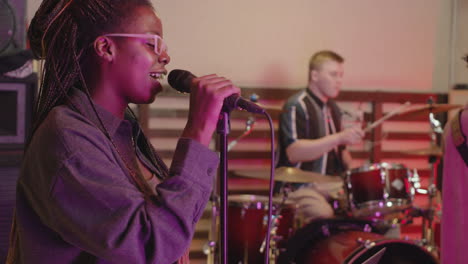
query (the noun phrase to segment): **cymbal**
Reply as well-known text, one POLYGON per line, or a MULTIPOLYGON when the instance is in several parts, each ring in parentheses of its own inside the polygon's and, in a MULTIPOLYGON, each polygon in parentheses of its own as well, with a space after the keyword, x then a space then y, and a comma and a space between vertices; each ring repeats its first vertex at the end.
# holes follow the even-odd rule
POLYGON ((430 146, 432 147, 422 149, 418 149, 401 151, 401 153, 406 154, 416 155, 423 156, 435 156, 440 157, 444 154, 443 153, 440 147, 436 146, 430 146))
POLYGON ((412 116, 425 115, 429 115, 429 113, 435 113, 446 112, 453 109, 460 108, 462 107, 462 105, 454 104, 427 104, 427 105, 411 108, 399 114, 401 116, 412 116))
MULTIPOLYGON (((343 182, 341 178, 334 176, 325 175, 313 172, 301 170, 297 168, 289 167, 283 167, 275 169, 275 174, 274 181, 280 181, 296 183, 338 183, 343 182)), ((264 179, 270 179, 270 171, 264 170, 237 170, 233 172, 239 176, 251 178, 264 179)))

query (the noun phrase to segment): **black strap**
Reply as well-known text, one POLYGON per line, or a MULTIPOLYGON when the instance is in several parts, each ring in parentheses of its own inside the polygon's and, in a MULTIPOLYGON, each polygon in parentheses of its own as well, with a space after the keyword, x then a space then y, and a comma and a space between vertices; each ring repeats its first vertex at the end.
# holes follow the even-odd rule
POLYGON ((463 111, 463 109, 461 109, 454 118, 451 123, 451 128, 452 128, 451 132, 454 143, 460 155, 464 161, 466 166, 468 166, 468 148, 466 142, 466 135, 464 135, 461 126, 461 115, 463 111))

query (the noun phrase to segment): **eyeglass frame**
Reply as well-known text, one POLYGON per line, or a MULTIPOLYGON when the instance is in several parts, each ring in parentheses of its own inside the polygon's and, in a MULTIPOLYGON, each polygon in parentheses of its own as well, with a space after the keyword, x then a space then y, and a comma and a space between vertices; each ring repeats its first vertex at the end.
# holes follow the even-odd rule
POLYGON ((163 51, 167 52, 168 48, 166 43, 164 42, 163 38, 158 35, 154 34, 142 34, 122 33, 108 33, 110 34, 101 35, 104 36, 125 37, 140 38, 144 39, 153 38, 154 40, 154 44, 152 44, 154 48, 154 52, 159 56, 163 51), (161 47, 157 47, 156 43, 161 43, 161 47), (159 49, 159 50, 156 49, 160 48, 159 49), (160 42, 157 41, 159 40, 160 42))

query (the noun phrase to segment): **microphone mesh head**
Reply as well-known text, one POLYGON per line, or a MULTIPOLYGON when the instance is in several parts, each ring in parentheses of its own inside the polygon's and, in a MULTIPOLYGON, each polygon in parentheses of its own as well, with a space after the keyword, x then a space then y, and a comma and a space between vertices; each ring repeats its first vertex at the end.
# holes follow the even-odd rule
POLYGON ((168 81, 169 85, 175 89, 180 92, 186 93, 190 93, 190 88, 192 79, 196 77, 190 72, 185 70, 175 69, 170 72, 168 76, 168 81))

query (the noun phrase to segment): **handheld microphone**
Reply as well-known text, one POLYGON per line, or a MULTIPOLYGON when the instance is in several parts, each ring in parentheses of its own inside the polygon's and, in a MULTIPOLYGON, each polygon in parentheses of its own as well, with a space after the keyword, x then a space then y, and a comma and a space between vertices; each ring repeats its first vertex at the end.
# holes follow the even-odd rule
MULTIPOLYGON (((186 93, 190 93, 191 80, 197 77, 190 72, 185 70, 175 69, 170 72, 168 76, 168 84, 175 89, 180 92, 186 93)), ((239 108, 247 111, 251 113, 261 113, 259 114, 266 113, 264 109, 254 103, 247 100, 236 94, 232 94, 224 99, 223 107, 230 111, 236 108, 239 108)))

